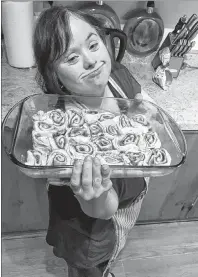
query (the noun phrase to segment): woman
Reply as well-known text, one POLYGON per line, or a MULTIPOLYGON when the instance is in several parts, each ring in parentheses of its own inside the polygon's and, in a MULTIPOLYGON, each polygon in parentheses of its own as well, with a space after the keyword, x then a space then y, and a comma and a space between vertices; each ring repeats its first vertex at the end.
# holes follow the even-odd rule
MULTIPOLYGON (((50 218, 46 241, 53 247, 55 255, 66 260, 70 277, 91 277, 114 276, 109 270, 113 262, 125 244, 129 230, 133 227, 139 214, 143 198, 147 191, 147 186, 144 178, 122 179, 110 179, 110 167, 101 165, 99 159, 87 156, 84 161, 80 160, 75 161, 71 178, 67 184, 65 180, 49 180, 48 192, 49 200, 49 212, 50 218)), ((46 93, 112 97, 102 101, 94 102, 89 98, 81 104, 91 108, 106 108, 111 107, 113 111, 119 111, 119 106, 112 98, 125 96, 132 99, 141 94, 141 89, 139 85, 124 66, 113 61, 105 45, 105 36, 102 24, 94 18, 81 12, 72 10, 65 7, 55 6, 45 11, 39 19, 35 29, 34 38, 34 52, 43 88, 46 93)))

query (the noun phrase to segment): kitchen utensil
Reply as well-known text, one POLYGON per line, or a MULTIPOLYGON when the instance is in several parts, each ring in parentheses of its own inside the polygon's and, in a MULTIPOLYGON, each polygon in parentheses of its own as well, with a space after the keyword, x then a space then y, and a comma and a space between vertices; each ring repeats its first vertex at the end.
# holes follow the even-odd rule
POLYGON ((182 29, 183 26, 187 19, 187 15, 185 15, 181 17, 175 27, 172 33, 174 35, 176 35, 178 31, 182 29))
POLYGON ((185 27, 190 31, 193 25, 198 18, 198 16, 195 14, 193 14, 189 19, 186 24, 185 27))
POLYGON ((183 54, 183 56, 190 52, 193 47, 195 46, 196 42, 194 41, 192 41, 190 46, 187 48, 183 54))
POLYGON ((130 18, 126 22, 123 30, 126 34, 128 38, 127 43, 127 49, 129 53, 134 55, 141 56, 145 56, 155 51, 158 47, 163 37, 164 30, 164 26, 163 21, 159 14, 155 12, 154 7, 154 1, 147 1, 147 9, 136 9, 130 12, 130 18))
MULTIPOLYGON (((19 170, 28 176, 35 178, 50 178, 48 177, 59 178, 70 177, 72 172, 72 165, 52 166, 30 166, 25 164, 27 152, 28 150, 32 149, 32 131, 33 125, 32 116, 39 111, 47 112, 56 108, 58 100, 65 104, 66 111, 68 101, 75 103, 79 109, 78 103, 90 97, 84 96, 68 96, 46 95, 40 94, 27 97, 18 103, 9 111, 4 120, 2 126, 2 135, 3 145, 8 156, 14 164, 18 166, 19 170)), ((133 177, 154 176, 160 176, 169 174, 175 170, 184 163, 187 152, 186 142, 183 134, 179 127, 176 123, 166 112, 156 105, 150 102, 116 98, 110 98, 115 104, 119 102, 120 106, 126 106, 125 112, 129 117, 137 115, 143 115, 150 124, 153 131, 157 133, 162 145, 171 155, 171 165, 145 166, 130 166, 126 165, 122 166, 114 165, 110 166, 112 172, 111 177, 114 178, 133 177)), ((92 101, 99 101, 98 97, 91 97, 92 101)), ((108 111, 113 112, 109 106, 108 111)))
POLYGON ((191 44, 188 40, 187 42, 180 51, 177 52, 177 56, 181 57, 181 55, 182 57, 184 52, 185 54, 185 52, 191 44))
POLYGON ((192 28, 189 32, 186 38, 186 39, 191 40, 193 40, 197 34, 198 30, 198 22, 196 22, 193 26, 192 28))
POLYGON ((176 56, 180 56, 178 55, 182 52, 180 51, 183 51, 184 48, 187 44, 188 46, 188 41, 185 39, 183 39, 182 44, 177 51, 176 51, 174 55, 176 56))
POLYGON ((173 41, 173 44, 177 42, 176 41, 182 38, 185 38, 191 30, 191 29, 193 26, 198 17, 196 14, 193 14, 189 19, 186 24, 184 24, 181 30, 177 35, 173 41))
POLYGON ((179 42, 179 45, 183 45, 185 41, 186 42, 188 40, 185 39, 180 39, 178 43, 176 45, 172 44, 169 46, 170 51, 172 51, 179 42))
POLYGON ((183 40, 179 40, 181 41, 177 42, 177 44, 175 45, 171 51, 171 56, 174 56, 175 54, 178 50, 182 44, 183 42, 183 40))
POLYGON ((186 37, 188 33, 188 29, 185 27, 185 23, 182 28, 178 34, 177 34, 172 43, 173 44, 174 44, 180 39, 182 39, 186 37))

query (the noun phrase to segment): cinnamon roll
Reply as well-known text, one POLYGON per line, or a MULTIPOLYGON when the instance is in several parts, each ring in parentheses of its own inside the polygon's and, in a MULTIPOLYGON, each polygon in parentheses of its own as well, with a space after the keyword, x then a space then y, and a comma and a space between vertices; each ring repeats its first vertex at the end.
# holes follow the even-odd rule
POLYGON ((149 123, 146 119, 144 115, 140 114, 137 114, 132 116, 132 120, 144 126, 150 127, 149 126, 151 125, 149 123))
POLYGON ((68 118, 68 126, 69 128, 74 127, 79 127, 83 125, 84 123, 85 122, 82 114, 79 110, 75 109, 69 109, 67 110, 68 118))
POLYGON ((35 166, 45 166, 46 164, 47 158, 47 154, 43 152, 41 152, 37 150, 28 150, 27 153, 27 161, 25 163, 26 165, 35 166))
POLYGON ((152 149, 146 152, 145 161, 144 160, 144 165, 155 166, 163 166, 170 165, 171 163, 171 157, 167 150, 164 149, 164 148, 161 148, 157 149, 152 149))
POLYGON ((62 133, 66 131, 67 121, 67 116, 62 110, 58 109, 56 110, 49 111, 45 113, 41 111, 37 112, 38 113, 33 116, 33 120, 34 130, 36 130, 37 132, 48 133, 54 133, 58 132, 62 133))
POLYGON ((118 165, 124 165, 125 163, 125 159, 124 161, 123 155, 120 154, 119 151, 115 150, 111 151, 101 152, 97 152, 96 155, 97 156, 101 163, 101 164, 118 165))
POLYGON ((71 157, 74 159, 82 158, 88 155, 93 156, 94 158, 96 150, 96 149, 95 145, 91 142, 87 142, 87 143, 83 141, 77 141, 74 139, 69 139, 68 151, 71 157))
POLYGON ((67 114, 60 109, 55 109, 57 110, 52 110, 47 112, 47 115, 49 119, 55 126, 60 126, 64 125, 67 126, 67 114))
POLYGON ((46 123, 45 121, 34 121, 33 124, 33 129, 37 132, 43 135, 50 136, 51 134, 51 136, 57 132, 57 130, 54 125, 50 123, 46 123))
POLYGON ((113 144, 114 148, 119 150, 122 151, 128 151, 126 150, 137 151, 139 149, 138 146, 137 146, 140 139, 140 135, 138 134, 133 133, 129 133, 119 137, 118 137, 113 140, 113 144))
POLYGON ((51 141, 50 140, 49 136, 44 136, 41 134, 35 131, 32 131, 32 138, 33 146, 34 150, 39 150, 43 152, 47 152, 47 153, 51 151, 52 149, 51 141))
POLYGON ((82 112, 84 118, 86 123, 89 124, 91 124, 97 122, 100 116, 100 115, 99 111, 95 110, 88 110, 84 109, 82 112))
POLYGON ((46 166, 59 166, 70 165, 72 164, 72 160, 70 156, 68 155, 67 151, 66 151, 62 149, 56 149, 58 150, 53 150, 48 157, 46 166))
MULTIPOLYGON (((67 142, 67 137, 64 135, 55 135, 54 138, 55 145, 60 149, 65 149, 67 148, 68 140, 67 142)), ((56 148, 54 147, 53 149, 55 150, 56 148)))
POLYGON ((96 123, 93 123, 89 125, 91 136, 93 136, 93 137, 102 135, 104 133, 104 129, 100 123, 98 122, 94 122, 96 123))
POLYGON ((83 126, 75 127, 70 128, 67 132, 67 136, 70 137, 75 137, 80 136, 87 137, 89 140, 90 136, 90 131, 87 125, 84 124, 83 126))
POLYGON ((107 136, 112 138, 112 140, 115 136, 119 136, 123 134, 121 129, 115 124, 116 125, 111 124, 107 126, 106 127, 106 132, 107 136))
POLYGON ((140 149, 153 148, 159 148, 161 147, 161 143, 159 138, 156 132, 148 132, 144 134, 142 134, 141 139, 139 143, 139 145, 140 149))
POLYGON ((142 166, 144 163, 145 157, 145 153, 141 151, 133 152, 129 151, 128 150, 125 154, 129 160, 131 165, 136 166, 142 166))
POLYGON ((115 116, 113 113, 107 112, 102 112, 101 114, 100 112, 99 121, 101 122, 105 120, 113 119, 115 116))
POLYGON ((111 140, 108 138, 104 136, 100 136, 93 141, 94 143, 97 147, 99 151, 106 151, 111 150, 113 149, 112 140, 111 140))
POLYGON ((119 127, 113 119, 109 119, 105 120, 99 123, 102 125, 105 135, 106 136, 111 139, 112 139, 116 136, 119 136, 123 134, 121 127, 119 127))
POLYGON ((114 117, 114 119, 113 119, 119 127, 123 128, 127 127, 131 127, 131 122, 129 118, 130 117, 128 117, 124 114, 114 117))

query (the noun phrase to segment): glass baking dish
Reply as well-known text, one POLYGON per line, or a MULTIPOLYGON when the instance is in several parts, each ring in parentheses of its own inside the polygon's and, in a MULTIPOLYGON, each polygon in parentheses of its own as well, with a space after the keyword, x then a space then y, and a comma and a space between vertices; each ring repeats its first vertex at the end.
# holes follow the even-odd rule
MULTIPOLYGON (((161 147, 167 150, 171 157, 171 164, 147 165, 132 165, 126 164, 122 165, 110 164, 111 170, 111 177, 114 178, 163 176, 171 173, 184 163, 187 153, 187 148, 185 138, 179 127, 173 119, 162 109, 156 105, 148 101, 143 101, 115 98, 109 98, 81 96, 67 96, 47 95, 38 94, 27 97, 19 102, 9 111, 4 120, 2 126, 2 133, 3 145, 7 154, 13 163, 25 174, 33 178, 67 178, 71 176, 72 172, 72 164, 62 165, 28 165, 26 162, 27 151, 33 148, 32 132, 33 128, 33 116, 40 111, 47 112, 57 109, 65 111, 72 107, 76 107, 83 110, 89 110, 84 104, 82 105, 79 103, 87 103, 91 101, 93 106, 100 100, 111 101, 107 108, 102 108, 102 112, 112 113, 116 116, 125 115, 130 118, 134 118, 138 115, 143 115, 146 119, 152 132, 156 132, 161 142, 161 147), (111 107, 120 107, 116 111, 111 107)), ((92 108, 89 117, 91 119, 91 113, 97 110, 92 108)))

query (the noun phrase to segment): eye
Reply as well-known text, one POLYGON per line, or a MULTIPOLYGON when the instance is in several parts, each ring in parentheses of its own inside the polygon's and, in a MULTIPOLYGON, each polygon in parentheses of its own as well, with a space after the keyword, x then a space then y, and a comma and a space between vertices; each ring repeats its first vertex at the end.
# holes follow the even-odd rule
POLYGON ((76 55, 72 56, 71 56, 66 59, 66 62, 70 64, 74 64, 78 62, 78 56, 76 55))
POLYGON ((98 50, 99 46, 99 43, 98 42, 94 42, 90 44, 89 47, 90 50, 94 51, 98 50))

